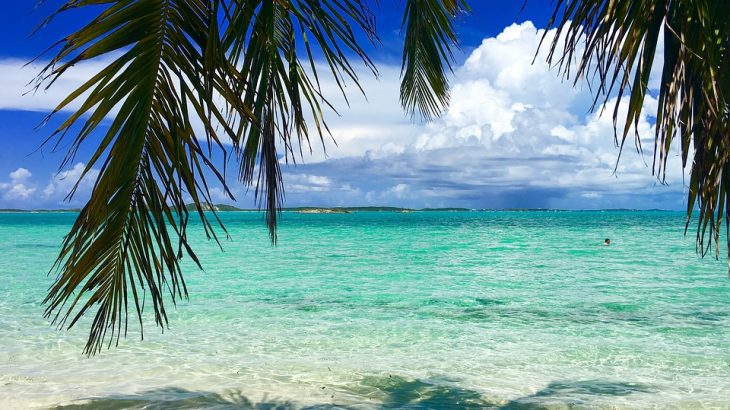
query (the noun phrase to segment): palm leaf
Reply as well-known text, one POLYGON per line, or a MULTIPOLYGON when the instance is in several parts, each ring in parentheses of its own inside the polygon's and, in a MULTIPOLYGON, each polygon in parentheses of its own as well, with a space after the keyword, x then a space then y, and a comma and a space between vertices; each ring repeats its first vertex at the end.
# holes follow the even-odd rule
MULTIPOLYGON (((146 292, 150 293, 156 324, 163 328, 167 325, 166 294, 173 303, 188 295, 179 260, 186 254, 201 266, 187 239, 188 214, 184 200, 191 199, 208 237, 218 240, 213 225, 214 221, 224 229, 214 212, 212 222, 204 211, 211 202, 207 179, 212 175, 232 199, 224 174, 228 150, 222 139, 230 140, 240 165, 239 176, 244 185, 254 186, 259 205, 264 208, 272 241, 276 241, 277 216, 284 197, 280 162, 296 161, 307 147, 311 150, 310 134, 314 132, 322 143, 330 134, 323 112, 333 108, 321 91, 320 78, 323 73, 333 78, 346 101, 348 84, 362 91, 352 59, 360 60, 372 73, 378 74, 355 33, 360 30, 376 43, 375 23, 370 1, 363 0, 68 0, 56 14, 87 6, 106 6, 90 23, 60 41, 55 55, 39 77, 38 86, 49 87, 75 64, 104 55, 115 55, 114 60, 61 102, 51 115, 55 115, 78 99, 81 107, 66 118, 53 134, 57 145, 70 138, 70 148, 62 166, 71 162, 81 145, 100 134, 98 146, 87 163, 84 176, 95 166, 101 169, 90 198, 65 239, 55 266, 59 274, 46 299, 46 314, 60 327, 73 327, 87 312, 95 314, 85 352, 92 355, 126 335, 130 303, 142 328, 146 292), (212 162, 214 150, 224 155, 222 171, 212 162), (191 125, 196 121, 203 123, 204 135, 198 135, 191 125), (107 117, 114 117, 107 131, 99 128, 107 117)), ((406 6, 402 101, 412 114, 418 110, 427 118, 438 113, 448 101, 446 67, 450 68, 456 36, 451 20, 467 7, 463 1, 409 1, 406 6)))
MULTIPOLYGON (((42 73, 40 79, 49 84, 78 62, 114 52, 122 54, 57 106, 56 113, 87 91, 80 108, 66 119, 53 134, 60 140, 78 124, 66 162, 73 158, 80 145, 87 140, 107 116, 113 113, 114 118, 84 170, 84 175, 98 164, 100 172, 89 201, 80 213, 64 242, 57 263, 59 274, 46 299, 46 313, 57 325, 71 327, 87 312, 96 309, 85 353, 92 354, 127 333, 128 303, 132 301, 141 327, 144 306, 143 294, 149 290, 157 326, 166 326, 167 318, 163 296, 167 293, 173 302, 188 295, 179 262, 184 252, 198 262, 187 240, 186 227, 189 216, 184 205, 185 196, 192 198, 207 233, 216 238, 202 205, 210 200, 206 179, 207 168, 225 188, 225 180, 210 162, 210 150, 203 149, 190 121, 196 117, 204 122, 209 145, 221 145, 221 137, 216 133, 215 118, 223 118, 223 113, 212 103, 213 95, 231 98, 230 80, 206 63, 206 59, 221 59, 223 55, 206 34, 215 20, 215 10, 204 0, 72 0, 61 11, 97 4, 111 4, 86 26, 63 40, 61 48, 42 73)), ((226 66, 216 62, 212 67, 226 66)))
POLYGON ((407 0, 402 25, 405 35, 401 73, 402 77, 400 92, 400 98, 403 108, 413 116, 418 113, 427 120, 439 115, 449 103, 449 81, 447 75, 451 71, 454 58, 453 48, 458 46, 458 38, 453 21, 458 15, 469 11, 469 7, 465 0, 407 0))
POLYGON ((365 32, 371 39, 375 36, 373 15, 362 0, 323 1, 317 0, 230 0, 225 2, 226 18, 222 42, 230 57, 230 64, 240 68, 241 77, 237 86, 245 105, 251 107, 254 120, 244 124, 235 146, 240 162, 240 178, 246 185, 255 185, 256 198, 266 211, 266 218, 272 240, 276 241, 276 220, 284 197, 280 165, 280 156, 286 161, 295 161, 306 145, 311 151, 310 132, 314 131, 324 145, 324 135, 330 135, 323 113, 324 108, 334 109, 321 92, 319 71, 323 69, 332 77, 347 100, 345 90, 348 80, 361 91, 358 75, 349 60, 348 53, 359 59, 375 74, 375 67, 356 38, 353 27, 365 32), (327 66, 321 67, 314 61, 316 51, 327 66), (283 144, 283 153, 277 149, 278 140, 283 144), (302 49, 306 53, 303 61, 299 54, 302 49), (316 129, 310 130, 309 119, 316 129))
MULTIPOLYGON (((656 128, 653 173, 664 183, 667 161, 673 140, 681 144, 682 166, 686 168, 691 157, 687 205, 687 229, 692 221, 693 211, 697 210, 697 242, 700 253, 704 255, 715 245, 715 257, 719 255, 719 239, 723 218, 728 222, 728 183, 730 128, 730 110, 727 105, 730 94, 730 18, 730 2, 723 0, 665 0, 647 1, 585 0, 558 0, 555 12, 548 25, 558 30, 549 48, 548 62, 557 64, 566 75, 571 75, 570 68, 573 62, 577 62, 576 80, 581 77, 598 78, 599 87, 596 91, 596 102, 602 96, 607 99, 615 94, 619 100, 628 97, 628 113, 621 132, 617 129, 616 142, 622 149, 631 129, 639 120, 659 39, 664 36, 663 68, 656 115, 656 128)), ((620 120, 617 103, 613 116, 617 127, 620 120)), ((635 134, 636 149, 641 150, 639 135, 635 134)), ((730 254, 730 235, 726 235, 729 258, 730 254)))

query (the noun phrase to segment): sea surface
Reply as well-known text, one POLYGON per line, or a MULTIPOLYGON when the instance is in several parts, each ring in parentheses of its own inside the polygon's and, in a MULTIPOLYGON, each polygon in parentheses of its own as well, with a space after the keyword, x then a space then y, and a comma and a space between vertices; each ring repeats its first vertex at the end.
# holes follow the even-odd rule
POLYGON ((162 333, 148 320, 143 342, 132 325, 128 339, 92 358, 82 355, 89 320, 68 332, 56 330, 43 316, 42 300, 54 277, 47 274, 75 214, 0 214, 0 409, 29 408, 113 409, 240 408, 280 409, 381 408, 730 408, 730 286, 726 261, 696 256, 693 229, 684 237, 684 215, 678 212, 610 212, 364 212, 348 214, 283 214, 277 247, 271 247, 261 215, 254 213, 221 213, 232 239, 223 241, 223 252, 194 224, 190 230, 205 271, 198 271, 188 258, 184 263, 190 299, 170 308, 170 327, 162 333), (611 238, 612 246, 602 246, 604 238, 611 238))

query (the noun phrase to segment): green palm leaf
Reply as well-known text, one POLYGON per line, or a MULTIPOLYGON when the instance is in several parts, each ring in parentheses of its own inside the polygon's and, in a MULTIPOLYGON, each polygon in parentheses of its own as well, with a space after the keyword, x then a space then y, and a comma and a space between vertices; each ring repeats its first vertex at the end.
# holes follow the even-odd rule
MULTIPOLYGON (((276 241, 277 216, 284 197, 280 162, 296 161, 311 144, 310 134, 314 133, 323 144, 330 133, 323 113, 328 109, 335 111, 321 91, 320 79, 323 74, 333 78, 345 98, 348 83, 363 93, 352 59, 360 60, 374 75, 378 72, 356 36, 356 30, 377 42, 372 4, 364 0, 69 0, 56 14, 86 6, 105 6, 94 20, 58 43, 59 50, 39 77, 39 85, 48 87, 75 64, 104 55, 116 56, 111 63, 62 101, 52 115, 79 99, 81 107, 66 118, 53 135, 57 145, 70 138, 70 148, 62 166, 72 160, 83 143, 99 142, 84 170, 85 175, 94 167, 101 168, 91 196, 64 241, 56 265, 59 274, 46 299, 46 314, 60 327, 73 327, 86 313, 94 316, 85 353, 93 354, 119 340, 127 330, 130 303, 142 327, 146 295, 149 291, 156 324, 163 328, 167 325, 166 298, 174 302, 188 295, 179 261, 186 254, 201 266, 187 239, 188 214, 184 201, 192 201, 208 237, 217 240, 213 223, 224 229, 214 212, 212 218, 204 212, 211 200, 206 177, 211 175, 232 199, 224 174, 229 150, 223 139, 230 141, 240 165, 239 178, 244 184, 255 187, 256 198, 265 210, 272 241, 276 241), (212 162, 215 150, 224 156, 222 170, 212 162), (108 129, 99 127, 109 116, 113 118, 108 129), (193 129, 196 122, 203 123, 203 135, 193 129)), ((412 113, 418 110, 427 118, 438 113, 448 101, 447 73, 456 39, 451 19, 467 6, 461 1, 408 1, 404 23, 407 41, 416 42, 405 48, 402 103, 412 113)))
MULTIPOLYGON (((91 309, 96 309, 85 353, 93 354, 126 332, 128 304, 132 300, 141 326, 144 292, 149 291, 157 325, 163 326, 168 322, 162 295, 168 293, 173 301, 188 294, 179 264, 183 251, 198 261, 188 243, 186 231, 188 215, 184 205, 185 195, 193 199, 208 235, 216 237, 201 205, 209 200, 205 169, 210 170, 225 187, 225 180, 210 163, 210 152, 203 149, 190 121, 196 117, 204 122, 209 144, 221 145, 221 139, 215 131, 214 117, 223 118, 223 113, 212 103, 213 95, 228 97, 232 96, 228 78, 205 62, 223 56, 204 34, 215 21, 214 11, 206 0, 129 0, 114 2, 86 26, 63 40, 62 48, 42 73, 42 78, 51 83, 76 63, 112 52, 121 52, 120 56, 63 101, 56 112, 87 92, 80 108, 62 123, 55 133, 61 140, 77 124, 81 127, 72 141, 67 161, 99 126, 105 117, 113 113, 113 120, 87 165, 84 174, 99 164, 101 169, 92 194, 64 241, 57 263, 60 273, 47 298, 47 314, 60 326, 72 326, 91 309)), ((78 0, 67 3, 61 10, 111 2, 78 0)))
POLYGON ((351 54, 359 59, 375 74, 375 67, 356 38, 353 26, 374 39, 375 31, 373 16, 364 2, 357 0, 323 1, 317 0, 237 0, 226 1, 226 28, 222 34, 222 42, 229 55, 230 64, 240 68, 240 80, 237 85, 244 104, 252 110, 253 120, 244 124, 235 147, 240 161, 240 179, 246 184, 256 186, 256 197, 265 209, 272 240, 276 241, 277 214, 284 197, 280 165, 280 155, 287 161, 295 161, 305 145, 311 150, 309 120, 314 125, 316 134, 322 142, 330 132, 324 119, 323 107, 334 109, 321 92, 319 72, 321 68, 315 61, 314 50, 318 50, 326 65, 324 69, 335 81, 346 99, 345 88, 348 80, 361 91, 356 71, 349 61, 351 54), (278 153, 277 141, 283 143, 283 154, 278 153), (304 62, 299 54, 304 49, 304 62))
POLYGON ((458 37, 452 20, 459 14, 469 12, 469 7, 465 0, 407 0, 402 24, 405 34, 402 64, 402 81, 400 91, 400 97, 403 108, 412 115, 419 113, 427 120, 439 115, 449 103, 449 81, 447 75, 452 68, 453 57, 453 47, 458 46, 458 37))
MULTIPOLYGON (((603 95, 606 99, 615 94, 621 99, 628 98, 628 114, 621 132, 617 131, 616 142, 622 149, 631 128, 639 122, 659 38, 664 39, 663 68, 656 117, 656 128, 653 172, 664 182, 668 157, 673 140, 680 144, 683 167, 687 167, 691 156, 687 209, 687 228, 691 222, 694 210, 698 209, 697 236, 698 249, 704 256, 715 243, 715 256, 719 254, 719 238, 723 219, 728 222, 729 200, 730 109, 728 103, 730 92, 730 2, 723 0, 656 0, 628 1, 606 0, 559 0, 549 26, 557 27, 557 34, 550 45, 549 62, 558 64, 563 72, 569 75, 572 61, 578 62, 575 78, 595 76, 599 81, 596 99, 603 95)), ((618 103, 614 112, 614 121, 619 122, 618 103)), ((639 137, 636 133, 635 144, 641 149, 639 137)), ((726 243, 730 257, 730 234, 726 243)))

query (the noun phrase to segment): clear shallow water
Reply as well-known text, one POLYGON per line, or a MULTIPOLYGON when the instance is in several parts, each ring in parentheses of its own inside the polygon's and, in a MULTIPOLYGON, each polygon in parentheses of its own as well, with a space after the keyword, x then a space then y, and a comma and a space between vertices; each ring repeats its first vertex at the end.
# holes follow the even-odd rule
POLYGON ((645 407, 730 408, 730 287, 724 262, 696 257, 692 235, 683 238, 683 214, 662 212, 505 212, 437 213, 362 213, 342 215, 285 214, 278 248, 270 247, 259 214, 223 213, 232 237, 223 254, 197 230, 197 249, 207 271, 199 273, 189 262, 186 276, 192 297, 170 313, 171 328, 163 334, 148 325, 143 343, 135 332, 118 347, 89 359, 81 355, 87 329, 85 323, 68 333, 55 331, 42 316, 41 301, 52 279, 45 275, 74 216, 67 214, 2 214, 0 225, 0 409, 70 405, 74 408, 196 408, 200 407, 319 408, 440 408, 645 407), (610 247, 601 246, 604 237, 613 239, 610 247))

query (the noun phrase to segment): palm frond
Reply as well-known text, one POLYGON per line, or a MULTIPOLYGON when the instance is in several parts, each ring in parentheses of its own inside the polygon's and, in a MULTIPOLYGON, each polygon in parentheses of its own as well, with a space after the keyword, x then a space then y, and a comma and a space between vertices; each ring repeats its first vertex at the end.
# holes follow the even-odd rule
POLYGON ((60 327, 73 327, 85 314, 95 312, 85 352, 92 355, 127 332, 129 304, 133 304, 141 328, 146 291, 150 293, 157 326, 166 327, 165 293, 173 303, 188 295, 179 262, 185 253, 201 266, 188 242, 186 200, 193 201, 208 237, 217 240, 214 221, 226 232, 214 212, 212 221, 204 212, 211 200, 206 177, 212 175, 232 199, 226 183, 224 137, 231 141, 241 163, 240 176, 244 183, 256 186, 256 198, 266 207, 269 229, 275 241, 276 216, 284 195, 277 146, 282 141, 285 160, 295 160, 295 148, 310 144, 308 124, 313 124, 322 142, 329 131, 323 117, 324 108, 332 108, 321 92, 315 53, 325 61, 344 96, 347 80, 360 89, 357 74, 350 61, 353 52, 376 74, 375 68, 356 38, 354 30, 358 28, 375 40, 373 14, 360 0, 325 1, 299 0, 69 0, 56 14, 93 5, 107 6, 91 22, 58 43, 59 50, 39 76, 38 87, 49 87, 75 64, 104 55, 116 56, 111 63, 63 100, 51 115, 56 115, 74 101, 81 101, 80 108, 64 120, 49 140, 55 139, 57 145, 74 133, 63 166, 73 159, 82 144, 102 133, 96 150, 87 163, 84 176, 95 166, 101 169, 90 198, 65 240, 55 266, 59 274, 45 301, 47 315, 60 327), (212 162, 213 151, 222 151, 224 167, 221 171, 212 162), (204 135, 197 135, 193 128, 194 120, 203 123, 204 135), (113 118, 107 131, 99 127, 108 116, 113 118), (298 54, 303 49, 306 55, 304 63, 298 54))
POLYGON ((458 15, 469 11, 469 7, 465 0, 407 0, 402 25, 405 35, 401 72, 402 78, 400 90, 400 98, 403 108, 413 116, 417 113, 427 120, 439 115, 449 103, 449 84, 448 75, 454 61, 453 48, 458 46, 458 37, 453 22, 458 15))
MULTIPOLYGON (((723 218, 728 222, 730 177, 730 110, 728 104, 730 93, 730 20, 730 2, 723 0, 663 0, 647 1, 585 0, 558 0, 555 13, 547 26, 558 28, 550 47, 548 62, 558 64, 561 70, 569 76, 572 62, 578 62, 575 77, 597 77, 599 81, 595 99, 616 95, 619 100, 628 97, 628 114, 621 132, 616 132, 616 142, 622 149, 631 129, 639 120, 659 39, 664 39, 663 66, 656 116, 656 128, 653 172, 661 181, 665 180, 667 161, 672 143, 675 139, 681 144, 682 166, 686 168, 691 156, 690 177, 687 201, 687 229, 691 223, 694 210, 698 210, 696 239, 700 253, 704 255, 715 245, 715 257, 719 255, 719 239, 723 218)), ((617 127, 619 119, 617 103, 613 116, 617 127)), ((730 230, 727 234, 728 254, 730 258, 730 230)), ((637 149, 641 149, 639 136, 635 135, 637 149)))
POLYGON ((87 164, 84 174, 99 165, 100 172, 89 201, 80 213, 64 242, 56 264, 58 276, 46 299, 46 314, 60 327, 72 327, 85 313, 96 309, 85 353, 93 354, 126 334, 130 300, 142 327, 144 292, 149 291, 157 325, 163 327, 168 323, 163 296, 167 293, 173 302, 188 295, 179 262, 185 252, 197 263, 197 258, 188 243, 186 229, 189 216, 185 208, 186 196, 192 199, 209 237, 217 237, 202 205, 210 201, 206 176, 206 169, 225 187, 225 179, 210 162, 211 146, 221 146, 221 138, 216 131, 216 120, 225 116, 212 102, 214 96, 233 99, 229 76, 222 73, 220 61, 224 55, 207 34, 216 21, 215 11, 207 0, 72 0, 62 7, 62 11, 98 4, 110 5, 87 25, 64 39, 58 52, 41 74, 40 82, 50 85, 76 63, 114 52, 120 55, 60 103, 54 114, 76 99, 82 99, 81 107, 60 125, 53 135, 60 141, 70 132, 75 132, 66 161, 70 160, 109 114, 114 118, 107 130, 103 131, 98 147, 87 164), (209 149, 205 150, 193 129, 192 118, 198 118, 204 123, 209 149))
POLYGON ((354 30, 358 29, 375 39, 375 31, 373 15, 363 0, 322 1, 318 0, 224 0, 227 19, 222 42, 230 57, 230 64, 240 68, 241 79, 237 85, 245 105, 252 108, 253 120, 246 123, 236 144, 240 165, 240 178, 246 185, 255 185, 256 198, 266 211, 266 218, 272 241, 276 241, 277 216, 283 202, 284 193, 280 165, 280 155, 286 161, 296 161, 295 144, 301 157, 304 145, 311 149, 310 132, 314 130, 324 145, 324 135, 330 135, 324 116, 324 107, 336 111, 321 92, 319 71, 323 69, 330 74, 347 100, 345 90, 348 80, 361 91, 358 75, 347 54, 352 53, 374 73, 376 69, 357 39, 354 30), (315 54, 326 62, 326 68, 319 67, 315 60, 315 54), (308 116, 316 129, 309 130, 308 116), (283 145, 282 154, 277 148, 279 139, 283 145), (303 59, 299 54, 301 49, 306 53, 303 59))

